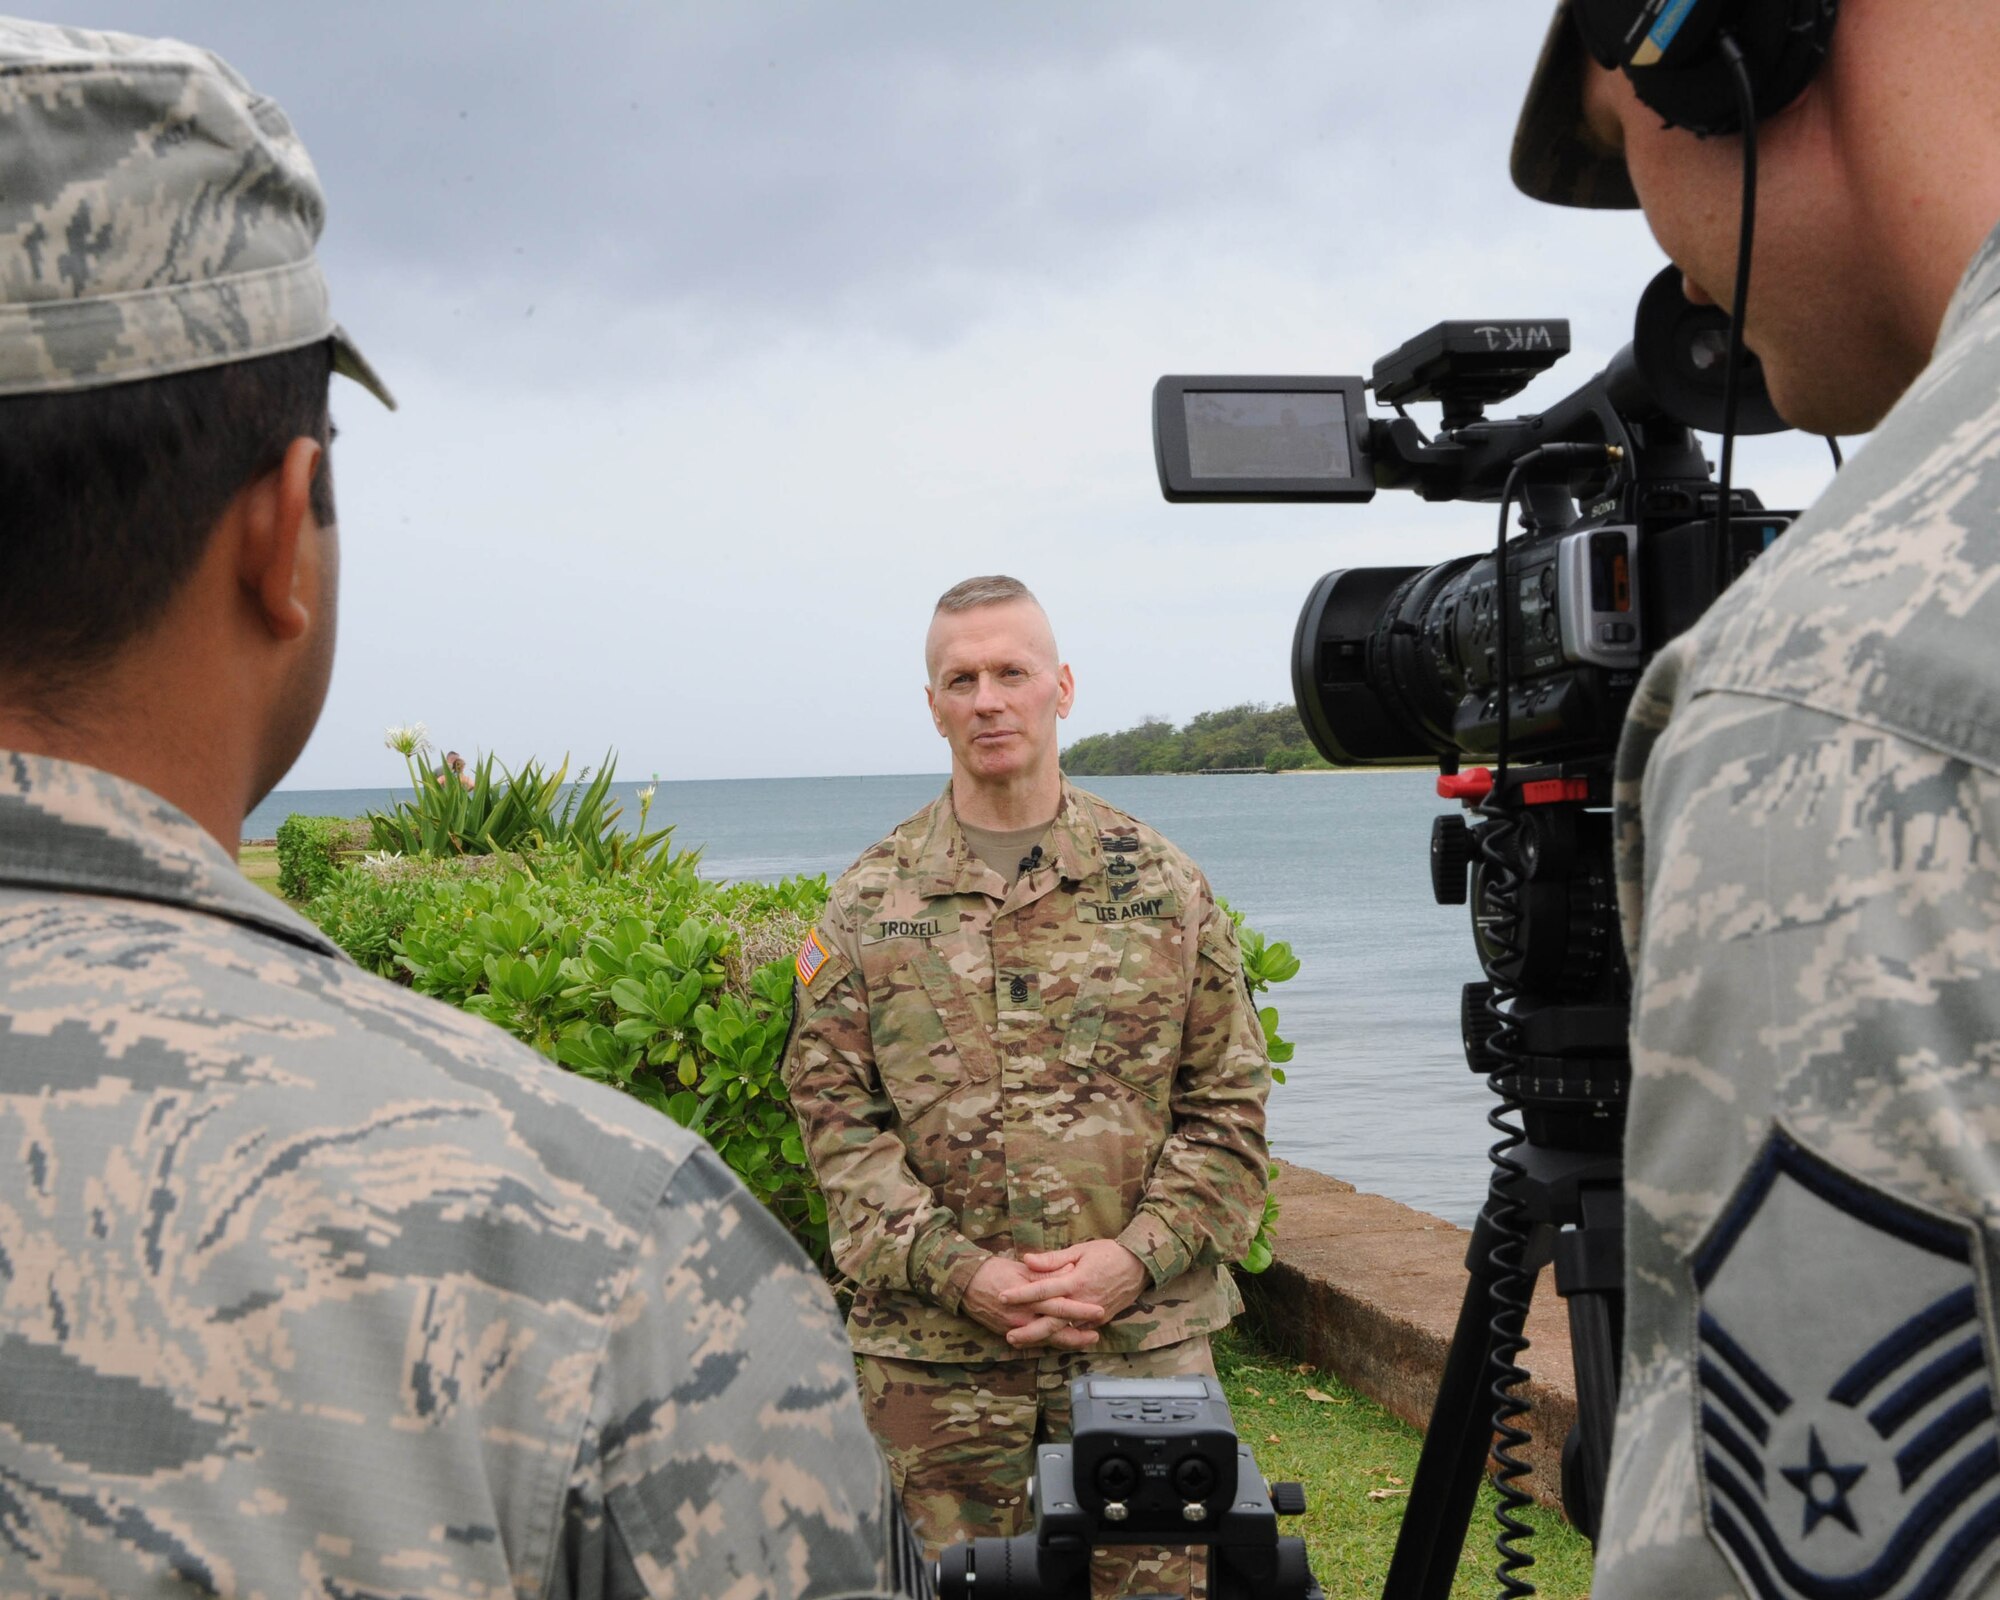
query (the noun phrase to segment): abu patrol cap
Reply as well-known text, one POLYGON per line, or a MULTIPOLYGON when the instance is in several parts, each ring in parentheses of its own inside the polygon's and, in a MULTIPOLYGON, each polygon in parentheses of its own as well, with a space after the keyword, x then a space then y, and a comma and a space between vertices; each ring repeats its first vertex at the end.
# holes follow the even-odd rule
POLYGON ((1570 205, 1631 208, 1638 203, 1622 156, 1594 137, 1582 113, 1586 60, 1623 72, 1638 100, 1671 126, 1701 137, 1741 133, 1746 120, 1763 121, 1793 104, 1813 81, 1826 58, 1840 0, 1560 0, 1517 127, 1510 167, 1517 186, 1534 198, 1570 205))
POLYGON ((394 408, 387 388, 331 316, 327 288, 313 251, 326 213, 315 168, 284 112, 216 55, 188 44, 0 18, 0 396, 87 389, 222 365, 330 340, 334 367, 394 408))
POLYGON ((1584 117, 1583 92, 1587 56, 1572 17, 1570 0, 1559 0, 1517 124, 1510 159, 1510 173, 1516 186, 1529 197, 1550 203, 1590 208, 1635 209, 1639 204, 1621 154, 1608 148, 1592 133, 1584 117))

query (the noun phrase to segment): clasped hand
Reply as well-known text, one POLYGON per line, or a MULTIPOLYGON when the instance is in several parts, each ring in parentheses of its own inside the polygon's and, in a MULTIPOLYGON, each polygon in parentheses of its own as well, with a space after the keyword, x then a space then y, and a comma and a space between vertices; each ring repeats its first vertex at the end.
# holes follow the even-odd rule
POLYGON ((996 1254, 981 1265, 964 1294, 963 1311, 981 1324, 1003 1335, 1014 1348, 1088 1349, 1099 1341, 1098 1328, 1135 1300, 1149 1278, 1139 1258, 1115 1240, 1093 1240, 1051 1252, 1029 1252, 1018 1258, 996 1254))

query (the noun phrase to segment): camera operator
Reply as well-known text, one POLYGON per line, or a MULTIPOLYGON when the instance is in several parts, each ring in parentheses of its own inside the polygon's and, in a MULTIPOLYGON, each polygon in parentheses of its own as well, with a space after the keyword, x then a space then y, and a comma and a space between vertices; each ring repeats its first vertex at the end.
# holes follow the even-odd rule
POLYGON ((282 111, 212 54, 177 43, 0 19, 0 718, 0 1591, 8 1594, 665 1595, 746 1600, 928 1592, 868 1429, 829 1294, 801 1252, 700 1141, 634 1100, 570 1076, 486 1024, 358 971, 316 928, 245 879, 232 859, 245 814, 289 768, 319 716, 333 656, 337 556, 327 400, 334 370, 389 396, 331 319, 314 248, 324 208, 313 166, 282 111))
POLYGON ((1846 0, 1834 19, 1832 0, 1570 0, 1559 7, 1516 134, 1513 176, 1530 196, 1566 205, 1638 206, 1697 297, 1735 313, 1786 421, 1825 434, 1876 431, 1819 502, 1647 671, 1622 738, 1617 787, 1621 903, 1634 973, 1623 1391, 1594 1592, 1599 1595, 1986 1593, 2000 1549, 2000 1439, 1993 1398, 1993 1228, 2000 1218, 2000 261, 2000 12, 1987 0, 1846 0), (1761 36, 1812 56, 1756 84, 1753 114, 1690 131, 1689 74, 1710 73, 1723 104, 1769 64, 1747 46, 1761 36), (1754 133, 1755 229, 1746 300, 1734 303, 1747 125, 1754 133))

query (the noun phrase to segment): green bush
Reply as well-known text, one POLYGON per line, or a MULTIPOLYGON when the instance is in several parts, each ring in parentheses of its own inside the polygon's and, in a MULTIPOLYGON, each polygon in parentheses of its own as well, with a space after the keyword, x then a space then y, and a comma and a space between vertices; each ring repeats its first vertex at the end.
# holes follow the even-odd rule
POLYGON ((782 1088, 779 1061, 790 1022, 792 956, 825 899, 823 878, 773 885, 719 886, 685 875, 608 875, 580 851, 568 848, 446 864, 371 857, 337 876, 305 912, 362 966, 490 1020, 570 1070, 638 1097, 703 1136, 824 1266, 827 1262, 825 1210, 782 1088))
MULTIPOLYGON (((1243 915, 1222 903, 1237 928, 1247 986, 1253 999, 1270 988, 1297 975, 1301 965, 1287 942, 1268 943, 1263 935, 1245 925, 1243 915)), ((1258 1231, 1240 1265, 1248 1272, 1260 1273, 1268 1268, 1274 1258, 1274 1246, 1279 1207, 1274 1191, 1268 1190, 1258 1231)), ((1286 1081, 1285 1065, 1293 1059, 1296 1047, 1278 1033, 1279 1014, 1275 1006, 1260 1006, 1258 1014, 1271 1063, 1273 1084, 1282 1086, 1286 1081)), ((1272 1165, 1267 1176, 1275 1180, 1278 1168, 1272 1165)))
POLYGON ((291 814, 276 831, 279 893, 296 903, 309 900, 330 884, 346 859, 359 850, 366 836, 366 825, 359 820, 291 814))
POLYGON ((368 817, 374 849, 408 857, 451 857, 567 847, 599 873, 693 877, 699 852, 673 852, 670 827, 648 831, 646 824, 654 789, 642 790, 639 827, 629 832, 620 827, 624 809, 610 797, 617 762, 610 752, 594 779, 587 768, 574 783, 568 777, 569 756, 551 770, 532 758, 512 773, 500 767, 490 753, 465 772, 432 758, 432 748, 421 726, 389 729, 387 744, 404 756, 413 796, 368 817))

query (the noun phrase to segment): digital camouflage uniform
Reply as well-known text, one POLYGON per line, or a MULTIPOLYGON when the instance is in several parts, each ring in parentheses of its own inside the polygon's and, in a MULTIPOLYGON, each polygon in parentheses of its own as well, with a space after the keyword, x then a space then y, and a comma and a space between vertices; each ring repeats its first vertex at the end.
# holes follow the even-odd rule
POLYGON ((947 793, 864 854, 835 884, 825 916, 799 958, 803 992, 784 1070, 827 1202, 835 1257, 857 1288, 848 1324, 876 1424, 926 1546, 1021 1529, 1036 1426, 1063 1438, 1067 1378, 1085 1368, 1142 1374, 1207 1370, 1206 1338, 1241 1308, 1227 1265, 1242 1256, 1261 1218, 1268 1169, 1263 1124, 1269 1072, 1261 1027, 1247 991, 1234 927, 1192 862, 1157 833, 1093 796, 1065 784, 1046 859, 1011 887, 971 852, 947 793), (1021 1353, 959 1310, 969 1282, 990 1254, 1052 1250, 1094 1239, 1119 1239, 1145 1264, 1151 1282, 1086 1355, 1021 1353))
POLYGON ((913 1552, 858 1406, 849 1355, 824 1284, 789 1238, 700 1141, 641 1103, 567 1075, 487 1024, 359 971, 308 923, 246 880, 195 823, 138 787, 76 765, 0 753, 0 1594, 488 1595, 841 1596, 914 1591, 913 1552))
POLYGON ((1627 1149, 1627 1313, 1623 1385, 1595 1592, 1601 1600, 1748 1593, 1816 1600, 1993 1593, 2000 1538, 2000 1428, 1994 1418, 1996 1246, 2000 1201, 2000 230, 1971 265, 1945 320, 1932 362, 1818 504, 1645 677, 1618 759, 1621 892, 1635 974, 1634 1075, 1627 1149))

